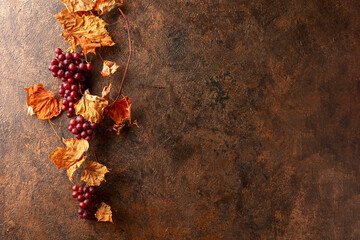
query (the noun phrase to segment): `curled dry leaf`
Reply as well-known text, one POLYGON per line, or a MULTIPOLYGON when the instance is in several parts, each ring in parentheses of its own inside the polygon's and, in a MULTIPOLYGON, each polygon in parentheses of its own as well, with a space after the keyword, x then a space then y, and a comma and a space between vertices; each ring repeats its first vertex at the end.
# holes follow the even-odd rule
POLYGON ((115 102, 106 108, 106 113, 113 119, 115 123, 111 130, 113 130, 117 132, 118 135, 122 129, 127 125, 131 126, 132 125, 136 124, 136 122, 131 123, 131 108, 132 102, 130 102, 129 97, 125 96, 124 98, 115 102))
POLYGON ((116 64, 117 63, 111 61, 105 60, 103 63, 103 68, 101 72, 102 76, 107 77, 105 76, 109 76, 120 70, 120 66, 116 64))
POLYGON ((108 221, 112 222, 112 214, 111 207, 105 203, 103 201, 98 209, 96 213, 95 212, 95 217, 96 217, 98 221, 108 221))
POLYGON ((91 11, 95 6, 95 1, 91 0, 61 0, 65 5, 67 9, 71 12, 87 11, 91 11))
POLYGON ((111 46, 115 44, 110 37, 108 32, 105 27, 107 23, 95 15, 91 12, 87 12, 82 15, 72 14, 69 11, 65 10, 55 15, 55 16, 63 27, 64 29, 62 35, 65 39, 65 40, 70 42, 71 48, 76 52, 76 46, 79 45, 81 46, 84 53, 93 52, 95 55, 95 48, 103 46, 111 46))
POLYGON ((100 15, 105 14, 115 8, 120 7, 122 6, 123 2, 123 0, 98 0, 96 1, 96 5, 94 9, 94 10, 98 12, 100 15))
POLYGON ((70 181, 73 182, 73 177, 72 179, 73 174, 77 169, 78 168, 79 168, 86 159, 86 156, 85 156, 82 158, 83 159, 77 162, 67 169, 67 174, 70 181))
POLYGON ((50 119, 57 116, 61 113, 62 102, 56 98, 54 92, 45 90, 42 84, 38 84, 25 89, 28 95, 27 97, 28 113, 30 115, 38 114, 38 119, 50 119))
POLYGON ((71 167, 78 162, 85 160, 86 157, 84 155, 86 151, 87 151, 89 147, 89 143, 85 139, 81 139, 79 140, 75 138, 70 138, 72 139, 66 139, 68 140, 63 139, 64 145, 65 143, 66 148, 59 147, 52 152, 49 156, 50 160, 56 165, 57 165, 58 169, 63 168, 69 169, 71 167))
POLYGON ((97 162, 91 161, 90 160, 87 166, 83 172, 81 178, 82 181, 85 181, 88 186, 99 186, 102 181, 105 180, 105 174, 110 171, 103 165, 97 162))
POLYGON ((109 100, 109 96, 111 91, 112 85, 110 82, 109 86, 105 86, 103 89, 102 93, 102 97, 107 100, 109 100))
POLYGON ((103 120, 104 114, 103 116, 103 112, 105 108, 108 104, 108 102, 105 98, 94 95, 91 95, 87 89, 82 97, 75 106, 75 111, 77 115, 81 115, 86 119, 91 122, 95 123, 99 123, 103 120))

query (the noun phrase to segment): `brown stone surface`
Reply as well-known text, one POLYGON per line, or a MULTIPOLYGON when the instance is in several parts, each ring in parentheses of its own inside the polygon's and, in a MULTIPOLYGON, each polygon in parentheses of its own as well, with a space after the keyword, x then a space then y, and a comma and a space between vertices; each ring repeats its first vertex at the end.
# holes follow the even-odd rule
MULTIPOLYGON (((79 220, 76 213, 77 203, 71 196, 71 185, 64 170, 58 170, 48 158, 48 154, 61 145, 47 122, 26 115, 26 93, 23 88, 42 82, 47 88, 51 88, 53 79, 47 69, 55 47, 66 49, 69 45, 62 40, 60 26, 52 15, 64 8, 60 1, 0 0, 1 35, 0 40, 0 117, 0 239, 360 239, 360 177, 359 173, 360 68, 360 1, 342 0, 216 1, 128 1, 123 8, 129 19, 133 42, 134 54, 123 92, 133 100, 133 118, 137 120, 140 126, 117 136, 105 130, 112 124, 109 119, 97 130, 91 144, 102 162, 111 170, 100 190, 114 213, 114 224, 79 220)), ((128 53, 126 29, 122 23, 107 27, 117 46, 100 49, 103 59, 113 60, 124 66, 128 53)), ((101 62, 97 56, 90 56, 95 65, 91 80, 91 91, 99 95, 107 80, 100 76, 101 62)), ((66 138, 73 136, 66 130, 68 121, 64 114, 54 122, 59 133, 66 138)), ((106 16, 105 20, 110 23, 117 21, 120 15, 115 11, 106 16)), ((116 89, 120 86, 121 73, 111 77, 116 89)), ((89 151, 89 159, 94 161, 94 153, 89 151)))

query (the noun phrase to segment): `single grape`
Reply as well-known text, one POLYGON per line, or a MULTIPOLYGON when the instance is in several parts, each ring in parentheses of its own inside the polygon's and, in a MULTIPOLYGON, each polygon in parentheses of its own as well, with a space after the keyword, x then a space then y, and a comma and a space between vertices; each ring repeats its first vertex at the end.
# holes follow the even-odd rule
POLYGON ((86 130, 90 129, 90 124, 87 122, 85 122, 85 124, 84 122, 82 126, 84 130, 86 130))
POLYGON ((96 129, 97 125, 96 123, 90 123, 90 125, 92 129, 96 129))
POLYGON ((76 60, 73 62, 77 65, 78 65, 82 62, 80 60, 76 60))
POLYGON ((80 73, 76 73, 74 76, 75 81, 76 80, 80 80, 82 76, 80 73))
POLYGON ((51 71, 56 73, 57 71, 58 73, 59 69, 57 65, 54 65, 51 67, 51 71))
POLYGON ((78 90, 78 86, 74 84, 71 86, 71 90, 73 91, 77 91, 78 90))
POLYGON ((60 96, 61 95, 65 93, 65 89, 61 88, 60 88, 58 92, 59 92, 60 96))
POLYGON ((92 195, 90 194, 92 193, 89 192, 85 193, 84 197, 87 199, 90 199, 92 195))
POLYGON ((57 73, 55 72, 52 73, 53 77, 57 77, 57 73))
POLYGON ((83 187, 79 187, 78 191, 79 193, 83 193, 83 187))
POLYGON ((54 65, 49 65, 48 68, 49 71, 52 71, 52 66, 54 65))
POLYGON ((74 100, 73 100, 75 103, 79 101, 79 97, 78 96, 74 97, 74 100))
POLYGON ((77 198, 79 202, 83 202, 85 198, 84 197, 81 193, 80 196, 79 194, 77 198))
POLYGON ((79 194, 77 191, 73 191, 72 196, 74 198, 78 198, 79 194))
POLYGON ((66 90, 70 90, 71 88, 71 84, 67 82, 68 83, 64 83, 64 87, 66 90))
POLYGON ((80 58, 84 59, 85 57, 85 55, 82 51, 80 54, 80 58))
POLYGON ((81 137, 84 138, 88 137, 87 136, 87 135, 86 131, 82 131, 81 133, 81 137))
MULTIPOLYGON (((75 126, 77 123, 75 119, 71 119, 69 122, 71 126, 75 126)), ((70 104, 69 105, 70 107, 70 104)))
POLYGON ((87 70, 90 71, 94 68, 92 67, 94 67, 92 63, 88 63, 87 66, 87 70))
MULTIPOLYGON (((74 191, 78 191, 79 187, 78 185, 73 185, 72 190, 74 191)), ((70 121, 71 123, 71 120, 70 121)))
POLYGON ((62 111, 67 111, 68 110, 68 106, 64 105, 62 107, 62 111))
POLYGON ((83 124, 79 123, 76 125, 76 129, 80 131, 81 129, 82 131, 82 125, 83 124))
POLYGON ((87 206, 90 206, 91 204, 91 200, 90 199, 86 199, 82 202, 87 206))
POLYGON ((57 58, 59 59, 57 60, 64 61, 65 59, 65 55, 63 54, 59 54, 57 58))
POLYGON ((83 215, 84 211, 84 210, 80 208, 78 211, 79 216, 80 215, 83 215))
POLYGON ((76 60, 80 58, 80 54, 76 52, 76 53, 73 54, 73 59, 76 60))
POLYGON ((66 59, 67 59, 71 60, 73 57, 72 53, 68 52, 65 54, 66 59))
POLYGON ((87 136, 86 138, 85 136, 85 140, 89 141, 87 142, 91 141, 91 136, 87 136))
POLYGON ((72 95, 69 96, 65 99, 69 102, 72 102, 73 101, 73 97, 70 96, 72 95))
POLYGON ((95 187, 90 186, 89 189, 89 193, 94 194, 96 190, 95 187))
POLYGON ((65 99, 62 100, 63 105, 68 105, 68 101, 65 99))
POLYGON ((83 219, 90 219, 90 214, 89 213, 85 211, 83 215, 82 214, 83 219))
POLYGON ((58 65, 59 68, 61 69, 65 69, 66 67, 64 63, 62 62, 61 61, 58 65))
POLYGON ((75 112, 74 108, 70 108, 70 106, 68 112, 70 113, 74 113, 75 112))
POLYGON ((64 77, 62 77, 61 80, 62 82, 66 82, 68 80, 64 77))
POLYGON ((79 70, 83 71, 86 70, 87 70, 87 65, 84 63, 80 63, 79 66, 79 70))
POLYGON ((72 133, 75 135, 79 134, 79 133, 78 129, 74 127, 72 130, 72 133))
MULTIPOLYGON (((74 115, 74 113, 68 112, 67 115, 68 118, 72 118, 74 115)), ((70 110, 70 109, 69 108, 69 110, 70 110)))
POLYGON ((56 48, 55 50, 55 54, 61 54, 62 52, 61 48, 56 48))
POLYGON ((73 98, 77 96, 77 92, 76 91, 72 91, 70 94, 71 98, 72 96, 73 98))
POLYGON ((85 120, 84 117, 80 115, 80 116, 77 117, 76 120, 78 123, 84 123, 85 120))
POLYGON ((69 77, 68 79, 67 77, 67 81, 69 84, 73 84, 75 81, 75 79, 73 77, 69 77))
POLYGON ((70 78, 72 75, 70 71, 65 71, 64 77, 65 76, 66 78, 70 78))
POLYGON ((81 139, 81 135, 80 134, 76 134, 75 137, 80 140, 81 139))
POLYGON ((83 215, 80 215, 79 217, 80 219, 84 219, 83 215))
POLYGON ((89 191, 89 187, 85 186, 83 188, 83 192, 86 193, 89 191))
MULTIPOLYGON (((80 202, 79 205, 79 207, 85 209, 87 205, 83 202, 80 202)), ((81 196, 82 196, 82 195, 81 194, 81 196)))
POLYGON ((76 69, 76 65, 74 63, 70 63, 68 67, 69 70, 71 71, 75 71, 76 69))
POLYGON ((91 129, 87 129, 89 130, 86 130, 87 135, 91 136, 93 132, 93 130, 91 129))
POLYGON ((69 102, 68 105, 69 108, 73 108, 74 106, 74 102, 69 102))
POLYGON ((71 62, 71 60, 67 59, 66 58, 63 62, 67 67, 71 62))
POLYGON ((71 91, 69 90, 65 90, 65 95, 70 95, 71 91))
POLYGON ((64 70, 60 69, 57 73, 57 76, 61 78, 62 77, 64 76, 64 70))
POLYGON ((57 59, 56 60, 55 58, 51 60, 51 65, 58 65, 58 63, 59 63, 57 59))

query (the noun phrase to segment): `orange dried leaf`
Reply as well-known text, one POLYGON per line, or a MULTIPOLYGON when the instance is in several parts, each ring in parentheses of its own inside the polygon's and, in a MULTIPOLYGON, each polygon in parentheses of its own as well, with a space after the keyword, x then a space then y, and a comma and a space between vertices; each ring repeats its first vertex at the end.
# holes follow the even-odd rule
POLYGON ((98 221, 108 221, 112 222, 112 214, 111 207, 105 203, 103 201, 98 209, 96 213, 95 212, 95 217, 96 217, 98 221))
POLYGON ((87 89, 82 97, 75 106, 75 111, 77 115, 81 115, 86 119, 91 122, 95 123, 99 123, 103 120, 104 114, 103 116, 103 112, 105 108, 108 104, 108 102, 105 98, 94 95, 91 95, 87 89))
POLYGON ((57 116, 61 113, 62 101, 57 99, 54 93, 50 91, 45 90, 42 84, 38 84, 25 89, 28 95, 27 97, 28 113, 30 115, 38 114, 38 119, 50 119, 57 116))
POLYGON ((62 35, 65 39, 65 40, 70 42, 71 48, 76 52, 76 46, 79 45, 81 46, 84 53, 93 52, 95 55, 95 48, 103 46, 111 46, 115 44, 110 37, 108 32, 105 27, 107 23, 98 17, 89 12, 80 16, 79 14, 70 14, 69 11, 64 10, 56 15, 55 16, 59 21, 64 28, 62 35))
POLYGON ((105 174, 110 171, 103 165, 97 162, 89 161, 88 165, 87 166, 83 172, 81 178, 82 181, 85 181, 88 186, 99 186, 102 181, 105 180, 105 174))
POLYGON ((95 6, 95 1, 91 0, 61 0, 65 5, 67 9, 71 12, 87 11, 91 11, 95 6))
POLYGON ((70 181, 73 182, 73 177, 72 179, 73 174, 77 169, 78 168, 79 168, 86 159, 86 156, 85 156, 82 158, 83 159, 77 162, 67 169, 67 174, 70 181))
POLYGON ((102 97, 107 100, 109 100, 109 96, 111 91, 112 85, 110 82, 109 86, 105 86, 103 89, 102 93, 102 97))
POLYGON ((132 122, 131 121, 131 108, 132 102, 130 102, 129 97, 124 96, 124 98, 115 102, 106 108, 106 113, 113 119, 115 123, 111 130, 113 130, 119 134, 122 129, 127 125, 129 126, 136 125, 136 121, 132 122))
POLYGON ((98 0, 96 1, 96 5, 94 9, 94 10, 98 12, 100 15, 105 14, 115 8, 120 7, 122 6, 123 2, 123 0, 98 0))
POLYGON ((65 143, 66 148, 59 147, 52 152, 49 156, 50 160, 56 165, 57 165, 58 169, 63 168, 69 169, 72 166, 78 162, 85 160, 86 157, 84 155, 86 151, 87 151, 89 147, 89 143, 85 139, 81 139, 79 140, 75 138, 70 138, 72 139, 66 139, 68 140, 63 139, 64 145, 65 143))
POLYGON ((105 76, 109 76, 120 70, 120 66, 116 64, 117 63, 111 61, 105 60, 103 63, 103 68, 101 72, 102 76, 107 77, 105 76))

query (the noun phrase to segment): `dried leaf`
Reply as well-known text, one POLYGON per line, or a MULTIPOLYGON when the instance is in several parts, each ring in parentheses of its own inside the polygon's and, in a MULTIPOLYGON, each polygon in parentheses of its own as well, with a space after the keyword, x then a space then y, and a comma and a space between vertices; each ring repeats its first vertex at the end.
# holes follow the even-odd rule
POLYGON ((117 63, 111 61, 105 60, 103 63, 103 68, 101 72, 102 76, 107 77, 105 76, 109 76, 120 70, 120 66, 116 64, 117 63))
POLYGON ((103 201, 98 209, 96 213, 95 212, 95 217, 96 217, 98 221, 108 221, 112 222, 112 214, 111 207, 105 203, 103 201))
POLYGON ((88 186, 99 186, 102 181, 105 180, 105 174, 110 171, 103 165, 97 162, 91 161, 90 160, 87 166, 83 172, 81 178, 82 181, 85 181, 88 186))
POLYGON ((76 52, 76 46, 79 45, 81 46, 84 53, 93 52, 95 55, 95 48, 103 46, 111 46, 115 44, 110 37, 108 32, 105 27, 107 23, 98 17, 92 14, 92 12, 86 12, 80 16, 79 14, 70 14, 69 11, 64 10, 56 15, 55 16, 59 21, 64 28, 62 35, 65 39, 65 40, 70 42, 71 48, 76 52))
POLYGON ((102 97, 107 100, 109 100, 109 96, 111 91, 112 85, 110 82, 109 86, 105 86, 103 89, 102 93, 102 97))
POLYGON ((122 6, 123 2, 123 0, 98 0, 96 1, 96 5, 94 9, 94 10, 98 12, 100 15, 105 14, 115 8, 120 7, 122 6))
POLYGON ((71 12, 87 11, 91 11, 95 6, 95 1, 91 0, 61 0, 65 5, 67 9, 71 12))
POLYGON ((38 84, 24 89, 27 91, 28 97, 27 95, 28 114, 33 115, 34 113, 38 115, 38 119, 50 119, 57 116, 61 113, 62 102, 56 98, 54 92, 45 90, 42 84, 38 84))
POLYGON ((86 151, 87 151, 89 147, 89 143, 85 139, 81 139, 79 140, 75 138, 70 138, 72 139, 66 139, 68 140, 63 139, 64 145, 65 143, 66 148, 59 147, 52 152, 49 156, 50 160, 56 165, 57 165, 58 169, 63 168, 69 169, 72 166, 78 162, 85 160, 86 157, 84 155, 86 151))
POLYGON ((75 106, 75 111, 77 115, 81 115, 86 119, 91 122, 98 123, 100 123, 104 117, 103 112, 105 108, 108 104, 108 102, 105 98, 94 95, 91 95, 87 89, 82 97, 75 106))
POLYGON ((106 113, 113 119, 115 123, 111 130, 113 130, 119 134, 122 129, 127 125, 129 126, 133 125, 137 125, 136 122, 131 122, 131 108, 132 102, 130 102, 129 97, 124 96, 124 98, 115 102, 106 108, 106 113))
POLYGON ((85 156, 82 158, 83 159, 77 162, 67 169, 67 174, 70 181, 73 182, 73 177, 72 179, 73 174, 77 169, 78 168, 80 167, 85 160, 86 158, 86 156, 85 156))

